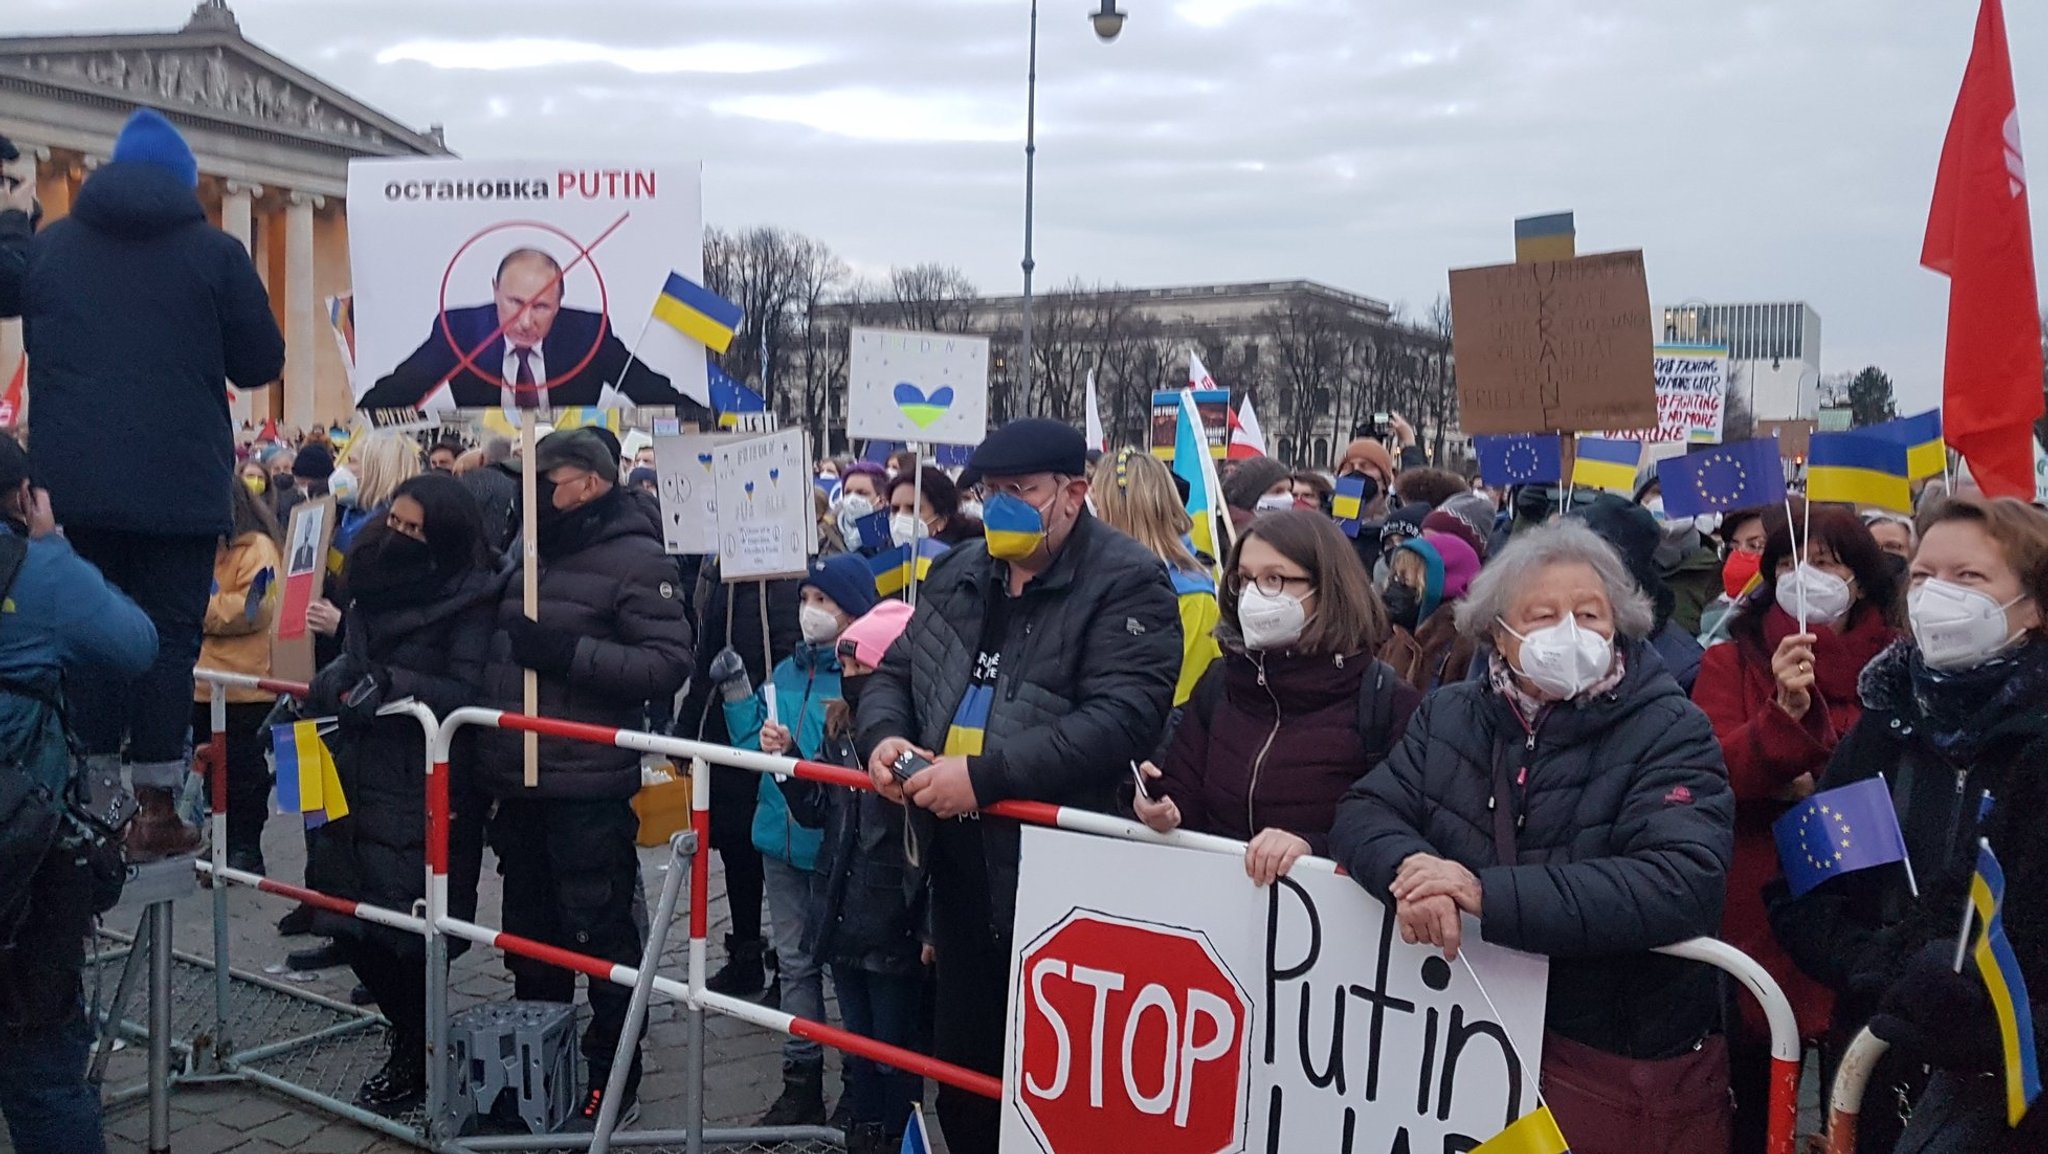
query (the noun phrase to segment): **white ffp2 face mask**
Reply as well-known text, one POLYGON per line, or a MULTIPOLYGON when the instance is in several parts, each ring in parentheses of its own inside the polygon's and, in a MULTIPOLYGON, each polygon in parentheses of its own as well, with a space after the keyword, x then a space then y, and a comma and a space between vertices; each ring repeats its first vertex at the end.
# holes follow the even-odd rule
POLYGON ((1295 498, 1290 494, 1274 494, 1270 493, 1261 496, 1255 504, 1255 511, 1259 512, 1288 510, 1295 507, 1295 498))
POLYGON ((913 544, 918 540, 929 536, 929 529, 915 514, 899 513, 891 516, 891 533, 894 543, 899 546, 913 544))
POLYGON ((1846 581, 1811 564, 1803 562, 1794 569, 1779 576, 1776 583, 1776 598, 1778 606, 1796 619, 1802 611, 1801 587, 1804 587, 1804 614, 1808 621, 1832 626, 1841 622, 1847 615, 1853 603, 1853 592, 1846 581))
POLYGON ((806 605, 801 608, 799 622, 802 635, 806 641, 814 645, 822 645, 835 639, 841 631, 840 622, 834 614, 816 605, 806 605))
POLYGON ((1560 700, 1574 698, 1604 678, 1613 666, 1612 644, 1609 639, 1578 625, 1575 618, 1567 617, 1562 621, 1522 635, 1501 621, 1502 627, 1521 640, 1519 673, 1536 688, 1560 700))
POLYGON ((1238 607, 1239 628, 1247 648, 1258 651, 1284 649, 1298 642, 1306 626, 1306 612, 1302 601, 1284 593, 1270 596, 1249 583, 1240 593, 1238 607))
POLYGON ((2001 604, 1980 591, 1931 577, 1909 592, 1908 601, 1910 625, 1924 661, 1931 669, 1958 670, 1979 666, 2012 643, 2021 634, 2011 629, 2005 611, 2022 598, 2001 604))

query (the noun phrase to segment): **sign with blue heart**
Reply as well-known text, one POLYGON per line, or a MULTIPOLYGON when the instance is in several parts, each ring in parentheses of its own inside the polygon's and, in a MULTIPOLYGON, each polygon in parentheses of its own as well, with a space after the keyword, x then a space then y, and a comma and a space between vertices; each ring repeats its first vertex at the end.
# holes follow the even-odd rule
POLYGON ((976 445, 987 433, 989 342, 984 338, 955 334, 855 328, 850 336, 848 433, 851 438, 934 445, 976 445))

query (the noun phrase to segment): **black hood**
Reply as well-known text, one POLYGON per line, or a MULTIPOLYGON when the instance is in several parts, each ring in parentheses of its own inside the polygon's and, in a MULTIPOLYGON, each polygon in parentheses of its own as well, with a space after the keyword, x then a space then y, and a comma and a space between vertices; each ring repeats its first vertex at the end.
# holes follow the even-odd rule
POLYGON ((206 216, 194 190, 183 184, 174 173, 156 164, 141 162, 113 162, 99 168, 82 186, 71 214, 95 230, 126 237, 142 238, 157 235, 195 222, 204 223, 206 216))

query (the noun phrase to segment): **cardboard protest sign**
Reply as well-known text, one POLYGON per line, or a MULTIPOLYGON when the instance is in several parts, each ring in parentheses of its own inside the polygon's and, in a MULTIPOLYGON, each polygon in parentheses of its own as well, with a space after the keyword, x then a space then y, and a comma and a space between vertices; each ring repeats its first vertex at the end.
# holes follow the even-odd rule
POLYGON ((405 423, 454 410, 650 406, 682 409, 685 419, 709 421, 704 345, 654 316, 674 275, 694 283, 702 279, 701 169, 694 163, 655 162, 600 165, 552 160, 434 160, 352 161, 349 171, 350 250, 354 297, 357 405, 379 424, 405 423))
POLYGON ((1648 428, 1657 423, 1651 312, 1641 251, 1582 256, 1571 260, 1453 270, 1450 275, 1461 423, 1466 434, 1504 434, 1549 431, 1589 431, 1648 428))
POLYGON ((1648 446, 1721 443, 1725 420, 1728 356, 1726 347, 1697 345, 1657 345, 1655 351, 1655 388, 1659 421, 1655 428, 1605 431, 1602 435, 1640 440, 1648 446))
POLYGON ((848 373, 848 436, 852 439, 873 439, 904 443, 977 445, 986 437, 989 358, 989 340, 957 334, 855 328, 851 331, 848 373))
POLYGON ((714 495, 721 575, 725 581, 801 576, 807 572, 815 521, 807 438, 803 430, 793 430, 729 441, 713 446, 714 495))
MULTIPOLYGON (((1151 451, 1156 458, 1171 463, 1175 458, 1181 389, 1155 391, 1152 396, 1151 451)), ((1224 389, 1195 389, 1194 394, 1198 413, 1213 457, 1220 460, 1226 457, 1230 409, 1229 392, 1224 389)))
POLYGON ((323 595, 329 549, 336 526, 336 504, 331 496, 299 502, 291 511, 285 539, 283 579, 278 609, 273 626, 272 655, 272 675, 283 680, 308 681, 315 672, 312 635, 308 620, 309 605, 323 595))
POLYGON ((1504 1016, 1497 1019, 1462 963, 1449 964, 1436 949, 1401 944, 1392 912, 1347 878, 1301 866, 1270 888, 1253 888, 1239 858, 1029 827, 1023 831, 1004 1074, 1003 1149, 1063 1154, 1109 1150, 1469 1150, 1536 1107, 1533 1090, 1542 1037, 1548 961, 1484 944, 1475 920, 1467 918, 1464 951, 1504 1016))
POLYGON ((723 433, 693 433, 654 437, 654 441, 665 550, 671 554, 709 554, 717 552, 718 531, 715 474, 715 449, 738 439, 735 435, 723 433))

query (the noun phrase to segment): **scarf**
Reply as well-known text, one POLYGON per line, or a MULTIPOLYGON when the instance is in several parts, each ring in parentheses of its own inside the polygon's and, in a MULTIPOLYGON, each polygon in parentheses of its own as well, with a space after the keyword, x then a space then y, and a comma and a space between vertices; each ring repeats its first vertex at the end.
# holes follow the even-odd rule
POLYGON ((1619 686, 1626 673, 1626 664, 1620 645, 1613 649, 1613 662, 1608 675, 1567 702, 1554 702, 1541 699, 1523 690, 1516 680, 1516 675, 1503 655, 1497 650, 1491 651, 1489 657, 1489 680, 1492 688, 1506 700, 1526 723, 1533 727, 1540 719, 1544 711, 1553 706, 1567 704, 1580 704, 1611 692, 1619 686))
POLYGON ((1972 761, 2001 718, 2015 713, 2024 703, 2035 708, 2048 692, 2048 640, 2031 635, 1985 663, 1969 669, 1942 671, 1927 667, 1911 637, 1900 639, 1869 664, 1859 681, 1859 694, 1865 708, 1890 712, 1919 729, 1938 750, 1957 762, 1972 761))
POLYGON ((440 595, 448 580, 436 567, 428 544, 388 530, 359 540, 348 556, 346 584, 352 602, 371 612, 426 603, 440 595))

